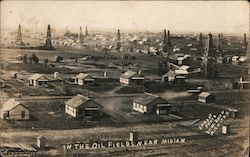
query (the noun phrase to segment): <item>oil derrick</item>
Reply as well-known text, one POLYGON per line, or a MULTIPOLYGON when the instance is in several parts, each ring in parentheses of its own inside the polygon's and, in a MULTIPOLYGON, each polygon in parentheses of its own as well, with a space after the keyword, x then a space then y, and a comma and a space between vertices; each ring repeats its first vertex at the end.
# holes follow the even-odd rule
POLYGON ((54 49, 52 45, 51 36, 52 38, 50 25, 48 25, 47 33, 46 40, 45 48, 48 49, 54 49))
POLYGON ((169 29, 167 34, 165 29, 164 28, 163 35, 163 51, 167 53, 171 53, 171 43, 170 36, 170 32, 169 29))
POLYGON ((116 50, 119 51, 120 51, 121 47, 120 34, 120 30, 118 28, 117 39, 116 50))
POLYGON ((223 34, 220 35, 220 40, 222 46, 225 42, 224 41, 223 34))
POLYGON ((20 26, 19 24, 18 29, 17 39, 15 43, 17 44, 15 45, 22 46, 24 45, 24 42, 22 40, 22 35, 21 28, 21 24, 20 26))
POLYGON ((243 42, 243 44, 246 48, 248 46, 247 41, 246 33, 244 33, 243 42))
POLYGON ((217 46, 217 50, 220 51, 221 51, 221 34, 218 34, 217 46))
POLYGON ((201 53, 203 52, 203 46, 204 46, 202 33, 200 33, 198 40, 198 52, 201 53))
POLYGON ((85 28, 85 37, 88 37, 89 36, 88 31, 88 29, 86 25, 85 28))
POLYGON ((214 48, 212 39, 212 35, 213 34, 209 33, 207 41, 205 46, 205 50, 202 63, 202 68, 204 71, 205 76, 206 78, 210 78, 217 77, 218 73, 215 66, 215 59, 214 48))
POLYGON ((247 47, 247 53, 246 51, 247 55, 246 53, 247 59, 247 64, 248 68, 247 66, 248 72, 249 75, 250 73, 250 53, 249 42, 246 44, 248 44, 247 47))
POLYGON ((80 27, 79 40, 80 43, 83 43, 83 38, 82 27, 80 27))

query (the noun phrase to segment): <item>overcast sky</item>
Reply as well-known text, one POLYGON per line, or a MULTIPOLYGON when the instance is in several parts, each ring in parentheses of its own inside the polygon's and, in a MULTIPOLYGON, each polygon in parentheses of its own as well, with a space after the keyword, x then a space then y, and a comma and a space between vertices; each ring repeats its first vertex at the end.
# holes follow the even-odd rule
POLYGON ((70 28, 88 25, 91 28, 112 28, 116 30, 118 28, 123 29, 159 31, 163 29, 168 29, 174 31, 214 32, 233 33, 240 33, 249 32, 249 2, 245 1, 173 1, 151 1, 147 2, 143 1, 85 1, 75 1, 71 2, 67 1, 14 1, 1 1, 1 27, 16 28, 20 23, 23 27, 42 28, 46 28, 47 24, 51 24, 52 28, 63 29, 67 26, 70 28))

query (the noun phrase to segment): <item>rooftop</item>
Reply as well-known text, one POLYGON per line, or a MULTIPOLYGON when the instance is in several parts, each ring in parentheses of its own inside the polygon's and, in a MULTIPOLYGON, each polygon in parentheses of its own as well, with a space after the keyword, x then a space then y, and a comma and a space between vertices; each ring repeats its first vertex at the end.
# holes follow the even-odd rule
POLYGON ((89 76, 89 75, 85 73, 81 73, 77 75, 74 77, 78 79, 83 79, 89 76))
POLYGON ((124 73, 120 76, 124 78, 128 78, 132 77, 138 73, 136 72, 132 71, 128 71, 124 73))
POLYGON ((212 94, 207 92, 203 92, 198 95, 202 97, 207 97, 211 95, 212 94))
POLYGON ((166 101, 166 103, 168 102, 160 97, 160 96, 154 94, 148 93, 144 93, 144 94, 137 98, 133 99, 134 102, 140 103, 144 105, 148 105, 149 104, 158 98, 163 99, 161 100, 166 101))
POLYGON ((2 110, 9 111, 16 107, 17 106, 22 104, 18 101, 17 101, 13 98, 12 98, 10 99, 6 102, 3 104, 2 110))
POLYGON ((42 77, 44 77, 46 79, 48 78, 43 74, 42 74, 37 73, 33 75, 28 78, 30 80, 37 80, 41 78, 42 77))

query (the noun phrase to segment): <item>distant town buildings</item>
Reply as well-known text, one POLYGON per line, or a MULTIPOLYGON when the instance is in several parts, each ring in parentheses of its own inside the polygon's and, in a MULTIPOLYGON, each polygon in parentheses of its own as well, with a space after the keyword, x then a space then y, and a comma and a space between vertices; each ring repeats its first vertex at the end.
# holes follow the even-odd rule
POLYGON ((10 99, 6 102, 3 104, 0 114, 1 114, 1 119, 8 120, 28 120, 30 116, 30 111, 23 105, 18 101, 17 101, 13 98, 10 99))

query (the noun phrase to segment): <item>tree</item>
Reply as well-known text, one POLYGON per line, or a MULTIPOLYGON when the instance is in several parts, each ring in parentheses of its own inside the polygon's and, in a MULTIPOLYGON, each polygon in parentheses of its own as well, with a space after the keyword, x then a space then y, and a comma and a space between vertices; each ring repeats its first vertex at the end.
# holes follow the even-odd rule
POLYGON ((28 58, 26 54, 22 57, 23 64, 24 63, 28 63, 28 58))
POLYGON ((160 76, 168 72, 169 69, 167 63, 165 62, 159 62, 158 65, 158 75, 160 75, 160 76))
POLYGON ((39 63, 39 59, 36 55, 36 54, 33 53, 31 57, 32 59, 32 63, 37 64, 39 63))
POLYGON ((48 59, 44 59, 44 68, 46 68, 48 64, 48 59))

